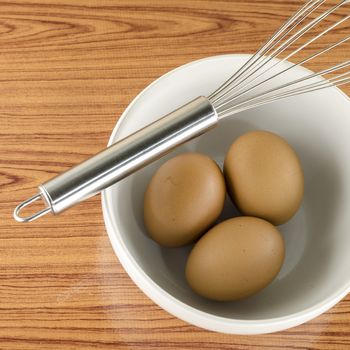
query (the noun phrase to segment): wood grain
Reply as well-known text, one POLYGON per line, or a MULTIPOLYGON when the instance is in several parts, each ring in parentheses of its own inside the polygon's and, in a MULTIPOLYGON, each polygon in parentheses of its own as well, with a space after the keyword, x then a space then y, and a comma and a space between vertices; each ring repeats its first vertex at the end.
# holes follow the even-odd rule
POLYGON ((300 5, 300 1, 271 0, 231 1, 191 0, 166 1, 110 0, 30 0, 14 1, 0 1, 0 259, 0 349, 168 349, 350 349, 350 297, 345 299, 327 313, 304 325, 280 333, 252 337, 223 335, 205 331, 189 325, 173 317, 155 305, 136 287, 124 271, 114 254, 106 234, 100 208, 100 198, 96 197, 57 217, 48 216, 29 225, 15 223, 11 216, 14 205, 33 194, 37 185, 102 149, 105 145, 118 117, 137 93, 153 80, 171 69, 192 60, 223 53, 253 53, 267 36, 300 5))

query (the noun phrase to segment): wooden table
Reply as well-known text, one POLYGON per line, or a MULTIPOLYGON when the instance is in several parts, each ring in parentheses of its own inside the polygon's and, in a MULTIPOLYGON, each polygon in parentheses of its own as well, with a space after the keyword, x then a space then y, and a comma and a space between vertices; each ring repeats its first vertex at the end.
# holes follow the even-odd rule
POLYGON ((16 223, 12 218, 12 211, 16 204, 34 193, 37 185, 104 148, 118 117, 137 93, 156 78, 173 68, 193 60, 217 54, 253 52, 301 2, 280 0, 227 1, 193 0, 168 1, 108 0, 29 0, 15 1, 0 1, 0 256, 0 349, 232 349, 350 349, 350 296, 327 313, 304 325, 277 334, 257 336, 237 336, 217 334, 193 327, 173 317, 150 301, 133 283, 123 269, 114 254, 106 234, 98 196, 57 217, 49 215, 28 225, 16 223))

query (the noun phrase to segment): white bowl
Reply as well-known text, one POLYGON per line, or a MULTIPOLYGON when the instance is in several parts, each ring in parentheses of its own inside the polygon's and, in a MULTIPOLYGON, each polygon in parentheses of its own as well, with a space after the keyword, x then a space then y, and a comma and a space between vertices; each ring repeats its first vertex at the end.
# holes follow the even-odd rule
MULTIPOLYGON (((182 146, 172 153, 104 191, 102 198, 104 218, 109 236, 116 254, 128 274, 146 295, 168 312, 187 322, 209 330, 237 334, 256 334, 279 331, 306 322, 330 308, 346 295, 350 290, 350 100, 336 88, 326 90, 282 101, 243 113, 224 121, 212 131, 182 146), (290 222, 280 227, 286 243, 286 258, 282 269, 274 282, 255 296, 238 302, 213 302, 200 297, 191 291, 185 280, 184 273, 185 262, 191 247, 172 249, 162 248, 148 237, 143 224, 143 195, 152 174, 165 160, 177 153, 192 150, 211 155, 221 166, 228 147, 237 136, 254 129, 269 130, 283 136, 294 147, 301 159, 305 175, 305 197, 301 208, 290 222)), ((135 98, 119 120, 110 139, 111 144, 200 95, 207 95, 236 70, 248 57, 244 55, 223 55, 193 62, 172 71, 154 82, 135 98)), ((228 200, 222 218, 238 215, 228 200)), ((287 77, 297 78, 309 72, 302 68, 289 71, 287 77)))

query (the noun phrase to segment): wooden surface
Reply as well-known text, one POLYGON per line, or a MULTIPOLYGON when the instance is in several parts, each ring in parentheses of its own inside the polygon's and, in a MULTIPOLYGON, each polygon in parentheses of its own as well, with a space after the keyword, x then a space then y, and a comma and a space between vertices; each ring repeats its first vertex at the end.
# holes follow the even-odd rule
POLYGON ((193 327, 173 317, 150 301, 134 284, 124 271, 114 254, 106 234, 98 196, 57 217, 47 216, 39 221, 26 225, 15 223, 11 213, 16 204, 34 193, 37 185, 102 149, 105 145, 118 117, 137 93, 153 80, 169 70, 192 60, 223 53, 252 53, 287 16, 300 5, 300 1, 270 0, 239 1, 183 0, 179 1, 95 0, 42 0, 16 1, 0 1, 0 259, 0 349, 224 349, 350 349, 350 297, 345 299, 327 313, 304 325, 277 334, 257 336, 235 336, 216 334, 193 327))

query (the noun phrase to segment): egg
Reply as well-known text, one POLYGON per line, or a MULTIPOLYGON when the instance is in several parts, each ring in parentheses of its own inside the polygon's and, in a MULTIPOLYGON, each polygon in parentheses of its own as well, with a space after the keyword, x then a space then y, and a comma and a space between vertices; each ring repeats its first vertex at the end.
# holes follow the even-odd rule
POLYGON ((209 227, 213 225, 223 209, 226 191, 225 182, 222 172, 216 163, 207 156, 199 153, 183 153, 169 160, 160 167, 153 176, 144 195, 144 223, 151 238, 163 246, 172 247, 178 247, 191 243, 204 233, 209 227))
POLYGON ((253 131, 240 136, 231 146, 226 156, 224 164, 224 172, 229 192, 231 196, 238 208, 244 215, 260 217, 276 225, 285 223, 292 218, 299 208, 302 201, 304 189, 304 179, 301 164, 293 148, 281 137, 273 133, 265 131, 253 131))
POLYGON ((198 294, 209 299, 219 301, 229 301, 241 299, 255 294, 267 286, 276 276, 280 270, 284 260, 285 251, 283 238, 277 228, 270 223, 262 219, 253 217, 237 217, 225 221, 215 226, 204 235, 196 244, 190 254, 186 266, 186 278, 191 288, 198 294))

